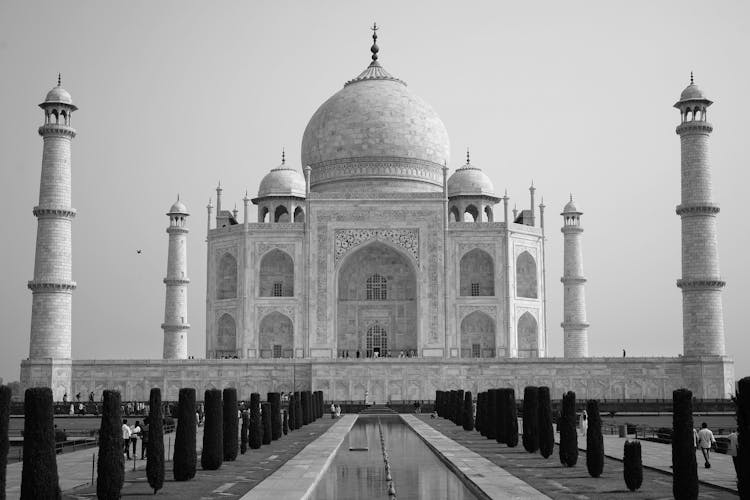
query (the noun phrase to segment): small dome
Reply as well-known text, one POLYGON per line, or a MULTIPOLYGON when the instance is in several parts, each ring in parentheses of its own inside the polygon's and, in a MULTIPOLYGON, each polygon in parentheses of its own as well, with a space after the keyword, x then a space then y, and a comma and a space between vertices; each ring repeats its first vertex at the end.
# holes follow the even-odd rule
POLYGON ((176 214, 188 215, 188 212, 186 207, 185 204, 180 201, 179 196, 176 202, 172 205, 167 215, 176 214))
POLYGON ((572 196, 571 196, 569 202, 565 205, 563 210, 563 214, 568 213, 576 213, 580 214, 583 213, 579 210, 577 208, 573 201, 572 196))
POLYGON ((487 175, 480 169, 467 162, 465 165, 455 171, 449 178, 447 182, 448 197, 463 195, 475 196, 480 195, 484 196, 495 197, 493 184, 487 175))
POLYGON ((45 99, 45 103, 62 103, 72 105, 73 103, 71 95, 63 88, 59 85, 49 91, 45 99))
POLYGON ((258 192, 258 198, 273 196, 290 196, 304 198, 306 191, 306 183, 302 174, 298 170, 286 165, 283 160, 281 165, 271 170, 261 181, 258 192))
POLYGON ((685 88, 682 92, 680 96, 680 101, 693 100, 707 100, 707 98, 703 92, 698 86, 692 83, 685 88))

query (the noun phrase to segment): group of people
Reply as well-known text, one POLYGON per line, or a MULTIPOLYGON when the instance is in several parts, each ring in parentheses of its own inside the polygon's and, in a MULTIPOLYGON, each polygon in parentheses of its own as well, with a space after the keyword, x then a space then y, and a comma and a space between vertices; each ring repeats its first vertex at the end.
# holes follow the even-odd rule
MULTIPOLYGON (((716 447, 716 440, 713 433, 708 427, 707 422, 702 422, 700 430, 693 429, 694 447, 702 452, 704 460, 704 468, 711 468, 710 457, 710 451, 716 447)), ((739 445, 737 428, 735 428, 727 437, 728 441, 727 448, 727 455, 731 456, 736 472, 738 472, 738 460, 737 458, 739 445)))
POLYGON ((142 427, 137 420, 132 427, 128 425, 128 420, 123 418, 122 429, 123 451, 129 461, 131 459, 130 450, 132 446, 133 458, 137 458, 137 445, 138 441, 141 441, 141 460, 145 459, 148 440, 149 426, 148 421, 148 417, 145 417, 142 427))
POLYGON ((330 407, 331 417, 332 419, 337 418, 341 416, 341 409, 340 405, 335 405, 337 404, 332 403, 330 407))
POLYGON ((417 357, 417 352, 412 349, 404 349, 400 350, 397 356, 394 356, 394 352, 389 350, 378 351, 376 350, 367 350, 363 353, 359 349, 352 353, 347 349, 339 350, 339 358, 391 358, 395 357, 402 358, 408 358, 417 357))

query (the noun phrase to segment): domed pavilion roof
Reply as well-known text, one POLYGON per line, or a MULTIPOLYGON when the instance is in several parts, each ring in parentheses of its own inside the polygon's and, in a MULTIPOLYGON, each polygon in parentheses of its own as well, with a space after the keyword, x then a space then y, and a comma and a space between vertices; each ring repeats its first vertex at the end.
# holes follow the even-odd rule
POLYGON ((378 62, 379 47, 374 43, 371 49, 372 61, 366 69, 321 105, 311 118, 304 132, 301 151, 302 166, 311 166, 311 189, 315 191, 334 191, 357 190, 401 192, 414 191, 440 192, 442 188, 442 169, 450 154, 448 133, 442 121, 430 105, 409 90, 404 82, 390 75, 378 62))
POLYGON ((711 102, 700 87, 699 87, 694 83, 693 74, 691 71, 690 80, 690 84, 681 92, 680 99, 678 103, 686 101, 695 101, 695 100, 711 102))
POLYGON ((40 106, 47 104, 65 104, 74 108, 77 109, 73 103, 70 93, 65 90, 61 85, 61 77, 58 73, 58 84, 47 93, 44 103, 40 106))
POLYGON ((467 161, 465 165, 457 169, 449 178, 447 182, 448 197, 461 196, 484 196, 495 197, 494 187, 488 176, 479 168, 470 163, 469 153, 467 150, 467 161))
POLYGON ((574 213, 581 214, 583 213, 578 209, 574 203, 573 198, 571 193, 569 201, 564 207, 562 214, 570 213, 574 213))
POLYGON ((167 215, 178 214, 189 215, 185 204, 180 201, 179 194, 177 200, 177 201, 172 205, 167 215))
POLYGON ((260 184, 257 198, 262 198, 271 196, 298 197, 304 198, 306 194, 306 184, 303 176, 299 171, 285 164, 285 155, 282 151, 282 164, 271 170, 262 180, 260 184))

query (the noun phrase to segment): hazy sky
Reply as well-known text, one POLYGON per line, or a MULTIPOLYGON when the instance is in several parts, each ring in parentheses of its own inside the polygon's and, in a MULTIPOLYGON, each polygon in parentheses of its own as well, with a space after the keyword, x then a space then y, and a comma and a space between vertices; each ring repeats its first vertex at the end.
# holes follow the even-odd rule
POLYGON ((499 194, 507 187, 512 203, 526 208, 532 178, 547 207, 548 336, 552 355, 562 355, 562 241, 560 212, 571 191, 583 212, 585 268, 591 355, 676 355, 682 351, 681 294, 674 281, 680 277, 680 221, 674 210, 679 201, 680 168, 677 109, 671 108, 694 70, 697 82, 715 102, 708 115, 715 128, 711 141, 715 201, 721 204, 719 235, 722 276, 728 281, 724 296, 727 352, 735 357, 737 377, 750 374, 747 333, 750 268, 745 263, 750 237, 746 215, 749 89, 750 2, 732 2, 392 2, 27 2, 0 0, 0 103, 0 184, 3 188, 0 257, 0 377, 16 381, 21 359, 28 355, 31 295, 25 283, 32 278, 37 221, 31 213, 38 200, 42 142, 36 130, 42 122, 41 102, 61 71, 64 85, 80 109, 72 117, 79 136, 73 142, 74 269, 73 358, 156 358, 161 357, 168 218, 164 215, 179 193, 191 212, 189 243, 189 353, 201 358, 205 352, 205 207, 219 179, 224 187, 224 207, 239 204, 246 188, 253 197, 263 174, 279 164, 282 146, 296 167, 303 130, 317 107, 369 64, 370 24, 378 21, 381 64, 435 108, 451 134, 452 170, 463 164, 466 145, 471 147, 472 161, 490 176, 499 194))

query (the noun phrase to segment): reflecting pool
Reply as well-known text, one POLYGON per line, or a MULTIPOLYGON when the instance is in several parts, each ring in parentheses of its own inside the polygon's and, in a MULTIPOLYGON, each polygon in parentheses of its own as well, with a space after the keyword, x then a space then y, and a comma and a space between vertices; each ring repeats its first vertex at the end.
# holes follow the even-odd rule
POLYGON ((380 441, 379 420, 391 466, 391 472, 397 499, 402 500, 410 499, 429 500, 468 500, 477 498, 464 484, 425 444, 417 434, 396 415, 359 417, 310 497, 314 500, 348 499, 388 499, 388 485, 380 441))

